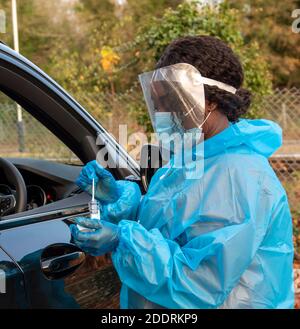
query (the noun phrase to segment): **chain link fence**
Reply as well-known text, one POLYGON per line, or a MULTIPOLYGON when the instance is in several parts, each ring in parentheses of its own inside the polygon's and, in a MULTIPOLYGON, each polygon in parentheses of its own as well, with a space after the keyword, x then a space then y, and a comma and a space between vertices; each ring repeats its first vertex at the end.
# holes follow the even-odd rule
POLYGON ((263 104, 265 111, 265 118, 275 121, 283 128, 283 146, 271 157, 270 162, 285 188, 288 194, 293 220, 294 234, 294 238, 296 254, 296 258, 300 261, 300 176, 300 89, 294 88, 288 89, 276 89, 273 94, 264 98, 263 100, 263 104))
POLYGON ((17 109, 17 105, 7 97, 0 93, 0 157, 8 157, 12 158, 29 157, 40 159, 44 159, 62 162, 75 163, 80 162, 78 158, 53 134, 44 126, 27 112, 22 109, 22 121, 18 120, 17 109))
MULTIPOLYGON (((0 98, 0 156, 19 157, 29 157, 28 156, 54 159, 63 161, 66 160, 70 162, 77 161, 75 156, 52 134, 47 129, 24 110, 22 112, 22 123, 18 122, 17 117, 17 105, 2 94, 0 98)), ((290 89, 276 89, 272 95, 264 97, 262 101, 262 105, 264 109, 264 117, 279 123, 283 130, 283 145, 273 156, 270 161, 280 179, 284 182, 293 182, 299 180, 300 168, 300 89, 292 88, 290 89)), ((127 125, 128 136, 135 132, 145 132, 144 124, 147 120, 147 115, 143 99, 141 93, 136 87, 128 92, 123 94, 85 94, 81 93, 75 96, 84 107, 112 134, 118 139, 120 124, 127 125), (140 122, 135 121, 140 116, 140 122)))
MULTIPOLYGON (((23 109, 22 114, 23 119, 22 123, 18 122, 17 117, 17 105, 2 94, 0 97, 0 138, 1 156, 6 156, 15 157, 20 156, 25 157, 29 156, 72 161, 77 159, 60 141, 43 126, 23 109)), ((300 166, 300 89, 292 88, 290 89, 276 89, 272 95, 264 97, 262 101, 262 105, 264 109, 264 117, 279 123, 283 130, 283 145, 273 156, 270 161, 280 179, 284 182, 288 182, 299 180, 300 166)), ((136 87, 124 94, 85 94, 81 93, 75 96, 84 107, 112 134, 118 139, 120 124, 126 124, 129 135, 135 132, 144 132, 145 128, 143 124, 146 120, 147 115, 141 93, 136 87), (134 119, 140 117, 141 121, 139 123, 134 119)))
POLYGON ((268 96, 263 99, 263 105, 265 112, 265 118, 275 121, 283 128, 283 146, 279 149, 277 153, 273 155, 271 162, 278 175, 281 180, 286 181, 297 180, 300 169, 300 90, 295 88, 287 89, 276 90, 273 95, 268 96))
MULTIPOLYGON (((300 135, 300 89, 275 89, 272 95, 264 97, 262 103, 265 118, 278 122, 283 130, 283 146, 271 157, 270 162, 287 191, 292 211, 295 229, 295 238, 298 242, 298 251, 300 252, 300 135)), ((0 157, 30 157, 47 159, 71 163, 80 162, 72 152, 41 124, 25 111, 22 111, 23 123, 17 121, 17 105, 3 94, 0 94, 0 157)), ((91 94, 81 93, 74 96, 118 141, 120 124, 126 124, 128 135, 137 132, 142 132, 146 131, 147 114, 140 88, 135 88, 123 94, 91 94), (139 122, 134 118, 139 118, 139 122)), ((135 154, 136 159, 139 160, 139 154, 135 154)), ((130 144, 126 149, 130 152, 130 144)))

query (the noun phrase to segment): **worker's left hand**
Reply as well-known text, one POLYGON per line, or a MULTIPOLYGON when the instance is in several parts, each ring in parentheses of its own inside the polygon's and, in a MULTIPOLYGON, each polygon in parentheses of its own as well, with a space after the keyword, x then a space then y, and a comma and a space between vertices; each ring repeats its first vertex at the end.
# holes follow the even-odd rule
POLYGON ((137 216, 138 208, 140 203, 141 197, 141 192, 139 187, 137 183, 129 181, 121 180, 117 181, 119 192, 120 190, 120 196, 116 202, 103 205, 101 205, 101 218, 112 223, 116 224, 121 220, 125 219, 132 220, 136 220, 137 216))
POLYGON ((99 256, 104 254, 115 250, 117 246, 119 241, 118 236, 118 226, 109 222, 92 218, 79 217, 75 219, 76 223, 81 226, 92 230, 88 232, 83 232, 78 229, 77 225, 71 225, 70 227, 72 235, 74 239, 75 244, 85 252, 93 256, 99 256))

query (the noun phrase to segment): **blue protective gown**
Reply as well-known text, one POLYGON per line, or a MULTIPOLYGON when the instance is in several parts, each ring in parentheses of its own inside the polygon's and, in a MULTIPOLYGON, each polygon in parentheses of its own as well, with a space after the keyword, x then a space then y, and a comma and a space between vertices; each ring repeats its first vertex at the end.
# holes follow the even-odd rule
POLYGON ((122 220, 119 224, 119 244, 112 256, 114 265, 122 282, 121 308, 149 308, 154 307, 177 308, 294 308, 292 223, 286 194, 278 179, 266 159, 281 145, 282 138, 280 126, 270 121, 264 120, 241 120, 204 142, 204 173, 200 179, 186 179, 185 168, 173 169, 166 175, 166 168, 159 169, 153 177, 148 191, 140 203, 137 221, 122 220))

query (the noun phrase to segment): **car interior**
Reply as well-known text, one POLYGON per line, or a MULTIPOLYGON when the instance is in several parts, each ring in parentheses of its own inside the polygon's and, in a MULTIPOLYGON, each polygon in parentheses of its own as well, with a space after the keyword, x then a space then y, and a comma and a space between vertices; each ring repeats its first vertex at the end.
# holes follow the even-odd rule
MULTIPOLYGON (((26 185, 27 197, 26 205, 24 210, 20 212, 15 212, 15 209, 11 209, 3 214, 0 220, 7 220, 24 216, 28 216, 71 207, 81 206, 88 203, 89 199, 89 195, 82 191, 74 183, 81 170, 81 166, 58 163, 44 160, 25 158, 9 158, 5 160, 9 160, 19 171, 26 185)), ((17 190, 9 177, 1 169, 0 176, 0 197, 12 195, 17 196, 17 190)))
POLYGON ((77 211, 81 207, 84 209, 90 198, 88 194, 84 192, 74 183, 80 172, 82 167, 79 160, 77 164, 70 164, 48 160, 47 159, 15 157, 13 158, 7 157, 0 160, 0 220, 1 222, 17 218, 28 217, 35 215, 43 215, 52 211, 62 210, 73 208, 77 211))
MULTIPOLYGON (((24 157, 24 154, 19 153, 17 157, 6 157, 11 154, 11 149, 17 142, 17 136, 12 136, 8 127, 3 126, 2 135, 10 134, 1 144, 7 143, 7 147, 0 151, 0 219, 1 223, 19 218, 23 218, 29 222, 29 219, 39 215, 45 216, 45 214, 53 213, 60 214, 58 210, 74 209, 75 212, 82 211, 86 211, 90 196, 78 187, 75 182, 82 168, 82 162, 75 154, 70 151, 68 147, 45 127, 42 123, 37 120, 22 108, 23 116, 27 119, 27 123, 31 123, 35 126, 40 125, 44 128, 42 136, 46 139, 51 138, 50 145, 60 143, 60 147, 62 147, 69 152, 76 161, 71 164, 62 162, 61 159, 55 161, 48 158, 49 145, 47 150, 43 150, 36 157, 34 153, 29 157, 24 157), (7 148, 10 152, 5 151, 7 148)), ((0 115, 5 119, 6 109, 2 104, 9 102, 16 108, 15 103, 7 95, 0 91, 0 115)))

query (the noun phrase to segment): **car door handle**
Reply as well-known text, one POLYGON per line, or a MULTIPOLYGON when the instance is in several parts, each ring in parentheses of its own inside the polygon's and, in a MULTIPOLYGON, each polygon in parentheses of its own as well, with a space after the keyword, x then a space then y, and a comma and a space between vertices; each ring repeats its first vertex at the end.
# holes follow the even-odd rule
POLYGON ((53 279, 58 279, 72 273, 74 271, 84 262, 85 256, 84 252, 80 251, 75 251, 63 255, 52 257, 46 258, 41 261, 41 267, 43 272, 48 278, 53 279))

